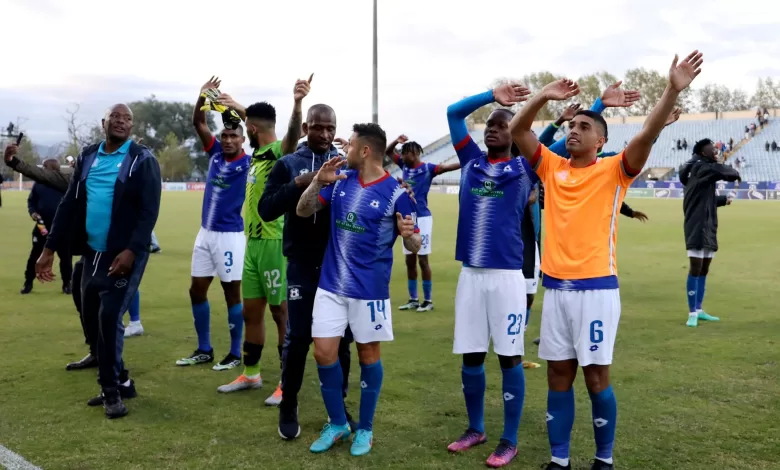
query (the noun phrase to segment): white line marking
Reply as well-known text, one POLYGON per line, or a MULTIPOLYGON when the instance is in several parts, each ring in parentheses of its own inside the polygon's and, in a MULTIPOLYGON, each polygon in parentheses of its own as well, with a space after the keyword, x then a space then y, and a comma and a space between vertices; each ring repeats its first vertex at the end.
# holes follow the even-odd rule
POLYGON ((26 460, 21 456, 15 453, 2 445, 0 445, 0 465, 8 470, 42 470, 38 467, 37 467, 26 460))

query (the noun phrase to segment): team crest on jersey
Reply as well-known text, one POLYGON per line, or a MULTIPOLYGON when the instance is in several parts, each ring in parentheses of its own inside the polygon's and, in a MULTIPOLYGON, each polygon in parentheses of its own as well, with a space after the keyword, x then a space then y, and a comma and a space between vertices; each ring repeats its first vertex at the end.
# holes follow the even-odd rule
POLYGON ((355 233, 361 233, 365 232, 366 228, 361 226, 356 223, 357 219, 357 214, 354 212, 349 212, 347 215, 345 220, 336 220, 335 225, 336 223, 337 228, 355 233))
POLYGON ((504 197, 504 191, 495 189, 496 187, 496 182, 489 180, 485 180, 481 188, 479 187, 471 188, 471 192, 473 195, 485 197, 504 197))

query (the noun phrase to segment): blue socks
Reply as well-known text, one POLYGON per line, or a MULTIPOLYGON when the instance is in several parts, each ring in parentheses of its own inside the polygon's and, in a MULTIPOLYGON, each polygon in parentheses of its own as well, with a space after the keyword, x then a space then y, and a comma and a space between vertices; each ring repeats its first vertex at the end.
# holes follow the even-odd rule
POLYGON ((422 284, 424 295, 424 300, 427 301, 431 301, 432 299, 432 281, 430 280, 424 280, 423 279, 422 284))
POLYGON ((575 406, 574 390, 572 388, 565 392, 560 392, 548 391, 547 408, 547 421, 548 439, 550 444, 553 461, 562 466, 568 465, 571 435, 574 422, 575 406))
POLYGON ((611 464, 615 436, 617 412, 617 404, 611 385, 604 390, 596 395, 590 393, 590 397, 592 404, 592 414, 595 440, 597 449, 595 458, 611 464))
POLYGON ((242 342, 244 321, 242 311, 242 304, 237 304, 228 308, 228 323, 231 341, 230 353, 237 357, 241 358, 242 348, 242 342))
POLYGON ((706 279, 706 275, 697 277, 698 281, 697 286, 695 307, 697 311, 702 310, 702 306, 703 300, 705 293, 706 279))
MULTIPOLYGON (((690 313, 695 313, 698 294, 697 296, 697 291, 699 283, 699 278, 693 276, 689 274, 687 278, 686 288, 687 290, 687 298, 689 310, 690 313)), ((703 298, 703 292, 702 295, 703 298)))
POLYGON ((131 322, 140 322, 140 291, 136 290, 136 293, 131 301, 128 309, 131 322))
POLYGON ((462 365, 462 383, 463 389, 469 421, 469 428, 484 433, 484 398, 486 386, 486 379, 484 365, 477 366, 473 367, 462 365))
POLYGON ((412 279, 408 280, 408 284, 409 298, 412 300, 417 300, 419 299, 418 295, 418 291, 417 280, 410 280, 412 279))
MULTIPOLYGON (((329 417, 332 424, 338 426, 345 426, 347 423, 342 393, 343 383, 343 377, 340 363, 338 360, 334 364, 327 366, 318 365, 318 372, 323 400, 329 417)), ((380 386, 381 384, 381 365, 380 367, 380 386)), ((361 393, 361 411, 363 406, 361 393)))
POLYGON ((502 369, 503 379, 502 389, 504 404, 504 429, 501 438, 517 446, 517 439, 524 401, 525 389, 525 380, 523 366, 521 364, 509 369, 502 369))
POLYGON ((372 431, 373 420, 383 379, 383 367, 380 360, 373 364, 367 365, 360 364, 361 370, 361 394, 359 410, 360 411, 358 429, 372 431))
POLYGON ((525 324, 526 328, 529 322, 531 311, 531 307, 528 307, 526 310, 525 324))
POLYGON ((208 352, 212 350, 210 342, 210 306, 208 301, 198 304, 192 304, 192 310, 196 332, 198 337, 198 349, 205 352, 208 352))

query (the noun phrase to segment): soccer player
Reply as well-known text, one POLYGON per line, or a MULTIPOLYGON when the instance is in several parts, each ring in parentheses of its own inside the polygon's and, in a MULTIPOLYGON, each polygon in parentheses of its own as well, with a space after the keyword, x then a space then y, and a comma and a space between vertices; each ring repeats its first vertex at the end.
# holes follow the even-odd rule
MULTIPOLYGON (((212 135, 207 124, 205 112, 201 109, 206 99, 200 94, 193 111, 193 125, 209 157, 209 166, 202 209, 201 227, 195 241, 192 258, 190 295, 195 328, 199 345, 192 355, 175 361, 179 367, 214 362, 214 353, 210 341, 210 306, 207 296, 208 290, 215 274, 219 277, 228 309, 228 323, 231 341, 230 350, 226 357, 212 368, 218 371, 231 369, 240 366, 243 324, 241 294, 241 281, 246 243, 241 212, 245 197, 245 189, 251 159, 242 148, 245 138, 241 124, 234 128, 224 127, 218 140, 212 135)), ((213 77, 201 87, 200 93, 210 89, 218 88, 221 82, 218 78, 213 77)))
POLYGON ((507 106, 526 100, 529 91, 525 86, 507 84, 465 99, 450 106, 447 111, 450 134, 462 168, 459 197, 459 211, 455 259, 463 263, 455 295, 455 327, 453 353, 463 355, 461 377, 469 424, 465 433, 447 447, 450 452, 460 452, 487 441, 484 425, 484 398, 486 386, 484 363, 491 339, 502 370, 502 395, 504 402, 504 429, 497 446, 485 463, 495 469, 509 464, 517 454, 517 439, 525 392, 525 381, 522 363, 526 307, 525 276, 523 272, 524 247, 521 227, 531 191, 538 179, 525 159, 511 154, 512 141, 509 129, 512 112, 500 107, 489 115, 484 132, 487 153, 483 152, 469 135, 465 119, 479 108, 494 102, 507 106))
POLYGON ((459 169, 461 164, 457 162, 437 165, 420 161, 424 149, 416 142, 410 141, 405 135, 401 135, 387 146, 386 153, 403 171, 403 179, 414 191, 414 195, 417 205, 417 224, 419 228, 422 241, 422 246, 418 253, 412 253, 403 248, 406 259, 409 297, 410 301, 399 307, 399 311, 415 309, 419 312, 423 312, 433 310, 432 293, 432 276, 429 259, 432 248, 432 238, 433 218, 428 207, 427 197, 433 178, 441 174, 459 169), (418 298, 417 269, 418 259, 422 277, 422 283, 424 298, 421 305, 418 298), (398 144, 402 144, 400 156, 395 150, 398 144))
POLYGON ((698 320, 711 321, 719 321, 718 317, 712 316, 703 311, 702 306, 705 292, 706 280, 710 265, 718 248, 717 235, 718 222, 717 207, 731 205, 731 197, 716 195, 716 181, 741 181, 740 175, 737 170, 717 162, 712 139, 703 139, 695 144, 693 148, 694 158, 685 164, 680 172, 680 181, 685 185, 683 206, 684 216, 684 233, 690 266, 686 287, 689 311, 687 326, 696 328, 698 320))
POLYGON ((349 324, 356 340, 361 370, 360 420, 351 447, 351 454, 356 457, 370 453, 373 441, 373 419, 383 379, 383 368, 380 356, 380 342, 393 340, 389 285, 392 271, 393 245, 397 236, 401 236, 408 251, 415 252, 420 249, 422 241, 414 221, 415 211, 414 203, 405 190, 383 167, 383 157, 387 143, 385 132, 377 124, 355 124, 345 160, 335 157, 325 163, 299 200, 296 212, 299 217, 308 217, 327 207, 331 214, 330 234, 314 304, 312 331, 322 395, 330 420, 310 449, 314 453, 325 452, 337 442, 348 439, 352 431, 346 417, 342 395, 343 377, 338 357, 339 343, 349 324), (349 170, 336 172, 346 162, 349 170))
MULTIPOLYGON (((258 211, 261 197, 271 170, 278 159, 296 149, 302 126, 302 101, 310 90, 311 77, 307 80, 297 80, 294 89, 294 105, 286 136, 281 141, 276 138, 276 109, 266 102, 256 103, 245 109, 233 100, 224 100, 225 94, 220 97, 221 103, 235 109, 246 118, 247 134, 253 153, 246 185, 245 231, 248 238, 242 286, 245 333, 243 348, 244 372, 232 382, 219 387, 217 391, 225 393, 262 387, 260 361, 265 341, 265 308, 267 303, 277 328, 280 368, 287 321, 287 304, 286 300, 287 262, 282 252, 283 216, 268 222, 262 220, 258 211)), ((266 405, 275 406, 282 402, 281 380, 275 391, 266 401, 266 405)))
POLYGON ((607 125, 602 117, 589 111, 579 111, 571 121, 566 147, 572 158, 560 157, 541 145, 531 129, 535 116, 548 100, 565 100, 579 93, 579 85, 568 79, 558 80, 548 85, 525 105, 512 121, 511 128, 514 141, 532 165, 546 187, 546 206, 544 251, 542 255, 543 285, 546 289, 542 313, 540 357, 548 361, 548 393, 547 426, 552 458, 546 469, 569 469, 570 436, 574 418, 574 392, 572 388, 578 365, 582 367, 592 404, 593 427, 597 451, 591 470, 612 469, 617 412, 617 403, 608 377, 620 314, 620 301, 616 267, 617 212, 629 186, 647 161, 654 141, 661 131, 680 94, 700 72, 703 55, 695 51, 681 61, 675 56, 669 72, 669 82, 661 98, 645 121, 643 127, 621 154, 611 158, 598 159, 597 154, 606 142, 607 125))
MULTIPOLYGON (((330 213, 326 211, 304 218, 296 215, 297 204, 305 189, 309 186, 320 167, 328 160, 340 154, 333 144, 337 122, 334 110, 329 105, 317 104, 309 108, 306 120, 302 127, 308 141, 301 144, 294 153, 285 156, 276 162, 269 176, 259 204, 259 212, 263 221, 273 221, 284 215, 283 252, 288 261, 287 278, 288 327, 283 347, 282 400, 279 406, 279 421, 278 432, 282 439, 289 440, 297 438, 301 432, 298 416, 298 396, 302 383, 307 358, 312 339, 312 317, 314 301, 330 230, 330 213)), ((348 328, 339 346, 339 361, 342 366, 343 376, 342 396, 346 398, 351 357, 349 345, 352 341, 352 332, 348 328)), ((347 413, 348 421, 352 422, 351 416, 347 413)))
POLYGON ((108 419, 123 417, 129 412, 121 399, 136 397, 134 382, 130 380, 122 358, 124 329, 122 317, 140 282, 149 257, 148 246, 159 211, 161 188, 160 168, 157 160, 146 147, 140 146, 130 139, 133 123, 133 113, 125 104, 119 104, 112 107, 104 120, 105 141, 85 148, 80 154, 67 191, 59 206, 44 250, 36 265, 36 276, 45 283, 54 279, 52 272, 53 254, 68 245, 71 253, 83 253, 85 265, 81 282, 82 308, 86 317, 97 319, 98 380, 102 393, 87 402, 89 406, 103 405, 108 419))

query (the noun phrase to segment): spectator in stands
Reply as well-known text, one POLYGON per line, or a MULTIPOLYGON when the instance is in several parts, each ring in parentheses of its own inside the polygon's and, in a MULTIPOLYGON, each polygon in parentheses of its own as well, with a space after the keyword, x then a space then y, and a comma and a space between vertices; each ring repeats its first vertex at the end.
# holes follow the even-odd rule
POLYGON ((682 147, 683 150, 687 151, 688 147, 687 139, 685 138, 683 138, 682 147))
POLYGON ((765 149, 768 153, 770 150, 770 142, 767 140, 765 144, 765 149))
POLYGON ((773 140, 773 142, 771 144, 771 148, 773 152, 778 150, 778 146, 777 142, 773 140))
POLYGON ((682 150, 682 143, 680 139, 678 138, 676 142, 676 149, 678 150, 682 150))
POLYGON ((733 137, 729 139, 728 148, 729 152, 731 152, 733 150, 734 146, 734 141, 733 137))
POLYGON ((763 115, 765 122, 768 122, 769 120, 769 113, 767 108, 765 107, 763 110, 763 115))
POLYGON ((756 124, 755 123, 751 123, 749 128, 749 132, 750 136, 751 137, 755 136, 756 126, 756 124))

